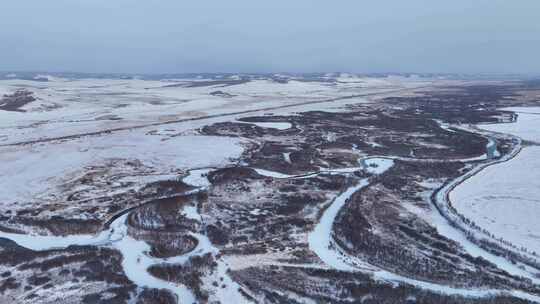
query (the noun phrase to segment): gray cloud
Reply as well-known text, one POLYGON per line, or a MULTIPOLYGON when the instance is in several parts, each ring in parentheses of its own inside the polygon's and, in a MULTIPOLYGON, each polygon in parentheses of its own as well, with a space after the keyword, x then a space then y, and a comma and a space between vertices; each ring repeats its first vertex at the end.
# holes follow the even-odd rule
POLYGON ((224 1, 138 0, 4 0, 0 12, 0 70, 29 70, 150 73, 173 72, 271 72, 283 71, 304 72, 330 71, 377 72, 437 72, 540 73, 540 24, 539 20, 540 1, 532 0, 513 1, 491 0, 424 1, 420 0, 398 1, 351 1, 286 0, 262 1, 234 0, 224 1))

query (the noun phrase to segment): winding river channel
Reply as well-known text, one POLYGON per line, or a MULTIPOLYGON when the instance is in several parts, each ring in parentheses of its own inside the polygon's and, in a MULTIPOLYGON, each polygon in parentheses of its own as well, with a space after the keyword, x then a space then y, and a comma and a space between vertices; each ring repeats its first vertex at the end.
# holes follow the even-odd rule
MULTIPOLYGON (((0 232, 0 237, 12 240, 19 245, 36 251, 65 248, 71 245, 84 245, 107 246, 119 250, 123 257, 122 266, 127 277, 140 287, 167 289, 173 292, 182 303, 192 303, 197 301, 194 295, 186 286, 161 280, 150 275, 147 270, 152 264, 184 264, 190 257, 210 253, 218 257, 219 249, 212 245, 206 236, 198 233, 190 234, 199 241, 197 247, 186 254, 166 259, 152 257, 148 254, 150 247, 146 242, 134 239, 127 234, 126 220, 129 213, 125 213, 114 220, 107 229, 96 235, 48 236, 28 235, 0 232)), ((332 228, 339 211, 343 208, 354 193, 369 185, 369 178, 356 178, 354 183, 335 198, 331 204, 323 213, 318 223, 308 236, 309 247, 327 266, 342 271, 371 273, 375 279, 388 282, 402 282, 437 292, 475 297, 481 297, 498 294, 508 294, 525 299, 540 302, 540 297, 515 290, 477 289, 458 288, 416 280, 391 273, 348 254, 333 239, 332 228)), ((464 159, 459 161, 484 161, 468 173, 442 186, 433 196, 433 202, 440 212, 434 224, 439 233, 459 243, 474 257, 480 256, 494 263, 509 273, 532 279, 536 284, 540 282, 531 269, 513 264, 503 258, 490 254, 465 237, 465 232, 448 223, 460 220, 447 208, 450 204, 449 197, 456 206, 460 206, 458 194, 463 183, 481 178, 480 172, 492 167, 496 168, 499 163, 512 163, 512 159, 522 150, 522 143, 519 139, 513 152, 497 160, 489 160, 499 156, 494 139, 489 138, 486 155, 472 159, 464 159), (457 195, 448 195, 455 192, 457 195)), ((261 175, 277 178, 308 178, 322 173, 339 174, 349 174, 361 169, 368 171, 373 175, 382 174, 393 166, 395 157, 372 157, 361 158, 358 167, 346 168, 316 172, 300 175, 290 175, 259 169, 254 169, 261 175)), ((229 286, 226 297, 235 303, 246 302, 245 298, 241 296, 236 285, 226 274, 226 267, 221 259, 216 258, 218 265, 218 275, 224 277, 229 286)), ((208 170, 192 170, 184 181, 202 190, 209 185, 204 175, 208 170)), ((190 218, 201 219, 195 210, 189 209, 190 218)), ((489 130, 504 132, 493 127, 489 130)), ((441 160, 420 160, 424 161, 443 161, 441 160)), ((538 196, 540 191, 533 193, 538 196)))
MULTIPOLYGON (((414 279, 399 275, 380 268, 349 254, 336 243, 332 234, 333 224, 341 208, 345 206, 352 195, 363 188, 369 186, 369 178, 363 178, 352 185, 336 197, 322 215, 318 223, 308 237, 309 247, 324 263, 334 269, 341 271, 371 273, 375 279, 386 282, 408 284, 439 293, 459 295, 470 297, 484 297, 496 295, 510 295, 520 298, 540 303, 540 297, 517 290, 477 289, 458 288, 414 279)), ((540 282, 533 274, 518 267, 505 259, 494 255, 482 249, 466 238, 464 233, 450 224, 451 218, 446 218, 442 215, 446 210, 440 210, 441 214, 437 213, 439 221, 435 223, 439 233, 461 244, 468 253, 475 257, 482 257, 498 265, 509 273, 529 278, 535 281, 540 282)), ((405 159, 398 157, 371 157, 359 159, 360 167, 345 168, 338 170, 329 170, 300 175, 287 175, 280 173, 256 169, 259 174, 275 178, 304 178, 314 176, 321 173, 342 174, 351 173, 360 169, 366 170, 373 174, 381 174, 392 167, 394 159, 405 159)), ((465 175, 441 187, 436 196, 440 201, 435 202, 447 205, 447 191, 469 176, 465 175)), ((490 139, 486 148, 488 152, 482 157, 458 160, 455 161, 472 161, 485 160, 498 154, 495 148, 494 141, 490 139)), ((475 170, 481 171, 484 166, 478 166, 475 170)), ((419 160, 423 161, 442 161, 440 160, 419 160)))
MULTIPOLYGON (((197 302, 193 292, 184 285, 165 281, 151 275, 147 270, 150 266, 158 264, 184 264, 190 257, 203 255, 210 253, 216 257, 220 250, 213 246, 207 237, 199 233, 190 233, 197 241, 197 246, 188 253, 170 258, 158 258, 150 256, 150 246, 144 241, 135 239, 128 235, 126 222, 129 212, 127 212, 113 220, 108 226, 108 228, 97 235, 44 236, 40 235, 20 234, 0 232, 0 237, 14 241, 20 246, 36 251, 41 251, 55 249, 64 249, 73 245, 83 246, 87 245, 98 246, 106 246, 119 250, 123 257, 122 266, 127 278, 139 287, 143 287, 170 290, 181 303, 193 303, 197 302)), ((229 298, 234 299, 236 303, 242 303, 246 300, 238 291, 237 284, 228 277, 223 260, 216 258, 218 272, 217 276, 224 278, 224 282, 228 287, 226 291, 229 298)), ((203 190, 208 184, 207 178, 203 176, 209 170, 191 170, 189 175, 184 178, 185 182, 199 188, 195 191, 203 190)), ((190 218, 201 219, 194 208, 185 211, 190 218)))

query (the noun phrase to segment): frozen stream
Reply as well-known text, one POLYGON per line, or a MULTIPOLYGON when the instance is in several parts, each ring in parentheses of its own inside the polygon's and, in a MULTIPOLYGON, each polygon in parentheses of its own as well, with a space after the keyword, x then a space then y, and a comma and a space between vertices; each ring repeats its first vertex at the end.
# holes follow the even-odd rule
POLYGON ((238 121, 236 122, 243 123, 252 124, 258 126, 262 128, 271 128, 279 130, 284 130, 288 129, 292 127, 292 124, 288 122, 256 122, 242 121, 238 121))
MULTIPOLYGON (((108 229, 96 235, 46 236, 0 232, 0 237, 14 241, 20 246, 36 251, 41 251, 55 249, 64 249, 71 245, 86 246, 84 245, 107 246, 119 250, 123 256, 122 265, 126 277, 139 287, 143 287, 170 290, 178 299, 180 303, 197 303, 195 296, 186 286, 162 280, 151 275, 147 270, 151 266, 157 264, 184 264, 190 257, 203 255, 207 253, 218 254, 219 250, 213 246, 206 236, 198 233, 191 233, 191 236, 197 239, 197 247, 185 254, 169 258, 156 258, 149 255, 150 247, 145 241, 137 240, 128 235, 126 222, 129 212, 115 219, 110 225, 108 229)), ((216 276, 223 277, 225 281, 229 283, 225 290, 218 290, 217 293, 226 293, 230 299, 235 299, 235 303, 243 303, 246 299, 237 292, 237 285, 226 275, 226 267, 221 259, 216 260, 218 266, 216 276)), ((208 182, 205 176, 209 169, 199 169, 191 171, 184 181, 200 188, 207 186, 208 182)), ((201 219, 195 208, 186 208, 187 216, 191 218, 201 219)))
MULTIPOLYGON (((153 258, 146 253, 151 249, 146 242, 134 239, 127 234, 126 220, 128 212, 112 222, 108 229, 96 235, 46 236, 0 232, 0 237, 9 239, 24 247, 37 251, 66 248, 71 245, 85 245, 108 246, 118 250, 123 254, 122 266, 127 277, 140 287, 144 287, 170 290, 177 296, 181 303, 197 302, 192 292, 185 286, 161 280, 150 275, 147 270, 149 266, 162 263, 173 264, 185 263, 190 257, 211 253, 216 256, 220 251, 212 245, 206 236, 196 233, 190 234, 198 240, 197 248, 188 253, 167 259, 153 258)), ((390 282, 402 282, 437 292, 448 294, 457 294, 465 296, 480 297, 504 293, 540 303, 539 297, 517 291, 505 291, 489 289, 469 289, 457 288, 416 280, 391 273, 367 263, 356 257, 349 255, 336 244, 332 236, 332 227, 337 215, 353 194, 369 184, 369 179, 361 179, 338 196, 324 212, 319 222, 308 237, 309 247, 325 264, 342 271, 358 271, 372 273, 375 279, 390 282)), ((491 255, 466 239, 462 232, 450 226, 447 220, 440 216, 440 220, 435 223, 437 230, 442 234, 462 244, 467 252, 474 256, 482 256, 510 273, 531 278, 531 273, 512 264, 502 258, 491 255)), ((363 169, 375 174, 382 174, 393 166, 393 159, 401 159, 396 157, 367 157, 362 159, 358 167, 344 168, 317 172, 301 175, 290 175, 259 169, 255 169, 259 174, 275 178, 304 178, 323 173, 336 174, 347 174, 363 169)), ((244 298, 240 295, 235 284, 226 274, 226 266, 221 259, 217 259, 218 267, 216 276, 223 276, 230 287, 216 292, 236 303, 246 302, 244 298)), ((205 169, 190 170, 190 175, 183 180, 188 183, 201 188, 208 187, 208 181, 205 176, 209 170, 205 169)), ((189 208, 185 211, 189 217, 201 220, 195 208, 189 208)), ((490 141, 487 148, 489 157, 496 153, 494 142, 490 141)), ((452 182, 438 194, 442 200, 448 191, 453 187, 452 182)), ((440 160, 418 160, 422 161, 442 161, 440 160)), ((462 179, 470 177, 466 175, 462 179)))
POLYGON ((183 299, 190 303, 196 301, 190 290, 183 286, 161 280, 152 276, 147 272, 147 268, 154 264, 186 261, 191 255, 198 254, 203 254, 211 251, 212 247, 208 246, 209 242, 204 236, 196 234, 192 234, 199 242, 197 248, 190 253, 177 257, 172 260, 159 259, 151 257, 146 253, 150 251, 150 247, 146 242, 134 239, 127 234, 126 220, 129 213, 126 213, 112 222, 109 228, 96 236, 86 235, 73 235, 64 237, 60 236, 44 236, 23 234, 19 234, 0 232, 0 237, 12 240, 20 246, 36 251, 41 251, 55 249, 64 249, 71 245, 86 246, 84 245, 103 246, 108 246, 116 249, 121 252, 123 257, 122 266, 127 277, 139 287, 145 287, 171 290, 179 299, 183 299))
POLYGON ((84 246, 88 245, 97 246, 107 246, 119 250, 122 254, 122 267, 127 277, 139 287, 143 287, 163 289, 167 289, 173 292, 178 298, 190 303, 195 302, 195 298, 190 290, 184 286, 161 280, 151 275, 147 270, 151 265, 163 263, 183 263, 191 256, 204 254, 208 252, 215 252, 215 248, 210 243, 206 237, 202 235, 193 233, 192 236, 196 238, 198 242, 198 246, 192 251, 186 254, 169 259, 164 259, 154 258, 146 254, 150 251, 150 247, 146 242, 134 239, 127 234, 127 228, 126 221, 128 212, 112 222, 109 228, 96 236, 88 235, 73 235, 64 237, 60 236, 44 236, 24 234, 20 234, 0 232, 0 237, 14 241, 20 246, 36 251, 40 251, 54 249, 64 249, 71 245, 84 246))
MULTIPOLYGON (((337 270, 352 272, 358 271, 372 273, 375 279, 388 282, 399 282, 413 285, 423 289, 446 294, 455 294, 470 297, 485 297, 500 294, 510 294, 516 297, 521 298, 540 303, 540 297, 515 290, 510 291, 493 289, 475 289, 455 288, 448 286, 417 280, 402 276, 379 268, 346 253, 334 240, 332 236, 332 232, 333 224, 339 212, 345 205, 353 194, 365 187, 369 185, 369 180, 366 178, 351 186, 335 198, 329 207, 325 210, 318 223, 308 237, 309 247, 324 263, 337 270)), ((364 168, 374 174, 381 174, 392 167, 393 161, 387 158, 376 158, 370 157, 359 161, 364 168)), ((463 237, 458 240, 465 243, 471 243, 463 237)), ((528 274, 520 270, 519 274, 528 274)), ((454 232, 461 233, 453 228, 454 232)), ((503 259, 503 263, 509 263, 503 259)), ((484 256, 483 252, 479 255, 484 256)))

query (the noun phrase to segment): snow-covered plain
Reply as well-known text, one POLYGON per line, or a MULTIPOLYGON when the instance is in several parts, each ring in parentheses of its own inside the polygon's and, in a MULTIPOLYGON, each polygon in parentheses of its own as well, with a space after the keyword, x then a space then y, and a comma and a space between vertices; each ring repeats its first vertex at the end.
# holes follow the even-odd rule
MULTIPOLYGON (((312 108, 319 110, 323 108, 334 109, 349 103, 366 102, 360 98, 349 100, 349 96, 358 94, 358 84, 291 81, 282 83, 266 80, 257 80, 231 85, 188 86, 193 79, 151 81, 135 79, 67 79, 43 76, 46 82, 16 79, 0 80, 0 94, 8 94, 22 88, 33 93, 37 100, 22 107, 23 112, 0 111, 0 162, 2 166, 0 177, 0 201, 4 208, 30 207, 37 202, 54 201, 62 194, 63 186, 93 170, 97 166, 109 166, 111 160, 124 160, 140 164, 141 171, 127 172, 121 168, 119 180, 140 183, 175 178, 189 172, 183 181, 196 187, 208 187, 208 181, 205 176, 209 168, 226 166, 243 152, 242 140, 223 137, 197 136, 197 128, 220 121, 234 121, 243 116, 235 112, 249 112, 244 115, 263 115, 271 109, 273 113, 289 114, 310 109, 306 102, 324 102, 346 97, 338 102, 312 108), (211 94, 220 90, 227 94, 211 94), (288 110, 281 106, 292 106, 288 110)), ((184 263, 189 256, 210 253, 216 255, 219 251, 202 235, 193 233, 199 245, 190 253, 165 260, 148 256, 149 245, 143 241, 137 240, 126 234, 125 214, 112 222, 108 229, 94 235, 78 235, 58 236, 0 232, 0 237, 11 239, 20 245, 35 250, 45 250, 73 245, 104 245, 118 249, 124 257, 122 264, 127 277, 140 287, 163 288, 170 290, 186 303, 195 302, 192 292, 183 286, 159 280, 145 270, 154 263, 184 263)), ((226 273, 227 267, 224 261, 218 257, 217 273, 204 277, 204 284, 209 290, 216 289, 210 296, 211 302, 226 299, 239 303, 246 299, 238 293, 238 286, 226 273), (213 288, 212 282, 215 276, 224 278, 227 288, 213 288)), ((361 94, 412 88, 426 83, 408 84, 380 79, 375 86, 363 85, 361 94)), ((282 129, 291 128, 290 123, 257 122, 258 127, 282 129)), ((203 220, 194 206, 186 206, 182 212, 191 219, 203 220)))
POLYGON ((267 80, 255 80, 229 85, 188 86, 193 79, 173 80, 103 79, 74 79, 52 78, 47 82, 40 82, 16 79, 0 80, 0 92, 10 93, 23 88, 32 92, 37 99, 21 108, 27 112, 0 111, 0 144, 7 144, 107 130, 114 128, 125 128, 172 121, 262 109, 329 100, 361 94, 361 95, 420 87, 430 83, 426 80, 402 79, 398 81, 383 78, 359 87, 357 83, 339 82, 331 84, 322 82, 291 81, 284 83, 267 80), (211 94, 219 90, 231 95, 226 97, 211 94))
POLYGON ((107 136, 83 138, 54 144, 36 145, 29 147, 6 147, 0 148, 0 161, 2 165, 2 173, 0 177, 0 186, 11 191, 0 191, 0 203, 9 204, 16 202, 31 202, 37 199, 45 199, 55 194, 58 187, 75 175, 83 174, 86 166, 101 164, 110 159, 138 160, 156 173, 172 173, 195 167, 205 167, 222 165, 241 154, 243 150, 239 140, 231 138, 200 136, 186 136, 166 137, 155 135, 148 135, 138 131, 131 132, 128 131, 107 136), (221 149, 212 149, 217 145, 221 149))
POLYGON ((540 143, 540 107, 510 107, 508 108, 503 108, 502 110, 514 111, 518 114, 517 121, 513 123, 487 124, 478 126, 481 128, 490 131, 511 134, 526 140, 540 143))
MULTIPOLYGON (((540 146, 524 146, 520 153, 509 161, 487 167, 455 188, 450 194, 450 199, 453 205, 461 214, 474 221, 477 225, 493 234, 497 238, 501 238, 515 245, 540 253, 540 234, 538 218, 540 211, 540 146)), ((538 113, 540 109, 528 108, 510 108, 520 113, 516 122, 512 123, 482 125, 481 127, 487 130, 515 135, 527 140, 540 142, 540 115, 527 113, 536 111, 538 113)))
MULTIPOLYGON (((11 191, 0 191, 0 204, 26 202, 54 196, 59 185, 83 172, 84 167, 102 163, 109 159, 137 160, 149 168, 154 176, 176 176, 180 173, 190 172, 184 181, 196 187, 205 187, 209 185, 205 175, 210 169, 193 169, 219 167, 229 163, 242 152, 241 141, 236 139, 195 136, 197 128, 212 121, 241 119, 241 114, 226 118, 214 116, 238 111, 259 110, 256 114, 264 114, 266 107, 272 108, 272 113, 290 113, 296 110, 322 109, 311 104, 281 110, 274 107, 310 101, 322 101, 358 94, 358 88, 364 94, 417 87, 426 83, 406 82, 399 79, 370 79, 340 75, 337 83, 331 84, 291 81, 287 83, 259 80, 229 86, 185 87, 168 85, 182 82, 174 81, 110 80, 88 79, 71 80, 52 78, 46 84, 17 79, 0 81, 0 92, 11 92, 24 86, 33 92, 39 100, 24 106, 25 113, 0 111, 0 151, 1 166, 0 187, 11 191), (22 146, 10 145, 26 141, 105 130, 110 129, 115 132, 22 146), (185 121, 163 125, 158 123, 212 115, 203 122, 185 121), (218 90, 225 91, 230 97, 219 97, 209 93, 218 90), (133 126, 144 126, 136 129, 126 129, 133 126)), ((150 248, 147 243, 134 239, 126 234, 125 215, 115 220, 108 229, 96 235, 82 235, 61 237, 13 234, 2 232, 0 236, 11 239, 28 248, 39 250, 65 247, 69 245, 109 245, 121 251, 124 257, 123 266, 128 278, 140 286, 169 289, 185 302, 194 302, 193 293, 183 286, 163 281, 153 277, 145 270, 154 263, 185 263, 190 256, 208 253, 218 256, 219 252, 204 235, 192 233, 199 242, 197 248, 187 254, 167 259, 152 258, 146 253, 150 248)), ((457 289, 403 277, 376 268, 341 251, 332 239, 332 224, 340 209, 352 194, 369 183, 362 180, 341 194, 323 214, 319 223, 309 237, 309 246, 326 264, 343 271, 369 271, 378 279, 394 282, 403 282, 444 293, 477 296, 483 296, 501 292, 496 290, 477 290, 457 289)), ((342 174, 351 173, 363 168, 374 174, 381 174, 393 166, 392 158, 370 158, 363 159, 360 167, 325 170, 302 176, 294 176, 258 169, 259 174, 275 178, 303 178, 321 173, 342 174)), ((216 289, 210 300, 228 299, 237 304, 246 300, 238 291, 238 286, 227 274, 227 266, 225 260, 217 259, 217 273, 207 275, 202 282, 210 290, 214 276, 223 277, 228 288, 216 289)), ((467 240, 441 217, 438 229, 446 226, 448 235, 453 234, 460 243, 467 244, 467 240)), ((182 212, 189 218, 201 221, 201 217, 194 206, 186 206, 182 212)), ((286 129, 292 126, 287 123, 266 123, 253 123, 266 128, 286 129)), ((366 102, 358 97, 327 105, 328 109, 354 102, 366 102)), ((471 246, 466 248, 478 257, 487 255, 481 249, 471 246)), ((530 123, 523 134, 534 134, 534 128, 530 123)), ((520 274, 516 266, 509 265, 505 270, 520 274)), ((515 294, 523 299, 531 296, 525 294, 515 294)))

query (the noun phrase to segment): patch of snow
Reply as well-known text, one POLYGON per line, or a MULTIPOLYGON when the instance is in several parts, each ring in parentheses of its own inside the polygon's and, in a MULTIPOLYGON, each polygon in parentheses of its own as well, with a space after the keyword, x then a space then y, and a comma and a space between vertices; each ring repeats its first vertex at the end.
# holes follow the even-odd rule
POLYGON ((363 163, 367 171, 374 174, 381 174, 386 171, 392 167, 394 163, 392 159, 386 158, 367 158, 360 161, 363 162, 363 163))
POLYGON ((290 175, 277 172, 263 169, 258 168, 254 168, 255 171, 260 175, 268 177, 285 179, 294 177, 294 175, 290 175))
POLYGON ((253 303, 245 298, 239 291, 240 285, 230 278, 227 272, 229 268, 227 263, 221 259, 216 260, 217 266, 216 272, 206 276, 202 279, 204 285, 207 290, 211 290, 209 297, 209 303, 219 302, 223 302, 243 304, 253 303), (215 286, 212 284, 215 280, 218 284, 218 286, 215 286))
POLYGON ((183 208, 182 214, 186 217, 190 219, 195 219, 193 220, 201 221, 202 220, 201 216, 197 211, 197 207, 188 205, 183 208))
POLYGON ((35 76, 34 75, 33 79, 38 80, 44 79, 48 81, 67 81, 67 79, 50 75, 43 74, 39 74, 35 76))
POLYGON ((368 142, 365 143, 367 144, 374 148, 379 148, 384 147, 384 146, 376 142, 372 141, 368 142))
POLYGON ((253 124, 260 127, 265 128, 272 128, 280 130, 284 130, 288 129, 292 127, 292 124, 288 122, 249 122, 241 121, 242 123, 246 123, 253 124))
POLYGON ((447 124, 440 120, 436 119, 433 120, 438 123, 440 128, 451 133, 456 133, 456 131, 451 128, 451 125, 447 124))
MULTIPOLYGON (((0 187, 12 190, 0 192, 0 201, 7 203, 19 201, 29 202, 41 197, 45 197, 55 193, 56 187, 64 182, 65 177, 81 171, 85 166, 102 164, 109 159, 116 159, 137 160, 161 174, 169 174, 185 168, 196 167, 215 166, 229 163, 231 158, 238 157, 243 150, 237 139, 224 137, 202 136, 179 136, 164 140, 159 136, 146 135, 134 132, 128 132, 122 136, 112 136, 85 138, 55 144, 37 145, 26 147, 8 147, 0 148, 0 161, 3 165, 0 180, 0 187), (217 145, 220 149, 211 148, 217 145)), ((198 184, 204 183, 204 177, 196 178, 195 173, 189 180, 198 184)))
POLYGON ((291 161, 290 156, 291 152, 284 152, 283 155, 285 161, 289 163, 291 163, 291 161))
POLYGON ((255 215, 259 215, 261 214, 261 210, 259 208, 255 208, 255 209, 249 211, 250 214, 255 215))
POLYGON ((195 187, 205 187, 205 188, 210 186, 210 182, 209 182, 207 177, 208 173, 213 169, 206 168, 204 169, 198 169, 190 170, 188 176, 187 176, 183 178, 183 182, 195 187))

